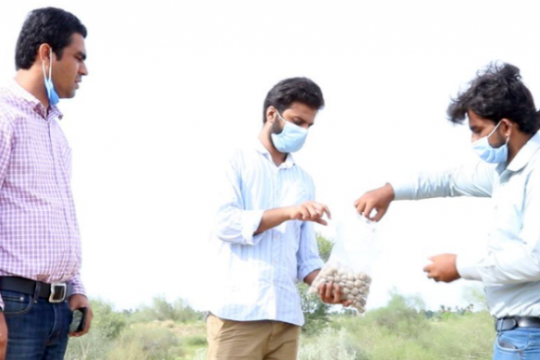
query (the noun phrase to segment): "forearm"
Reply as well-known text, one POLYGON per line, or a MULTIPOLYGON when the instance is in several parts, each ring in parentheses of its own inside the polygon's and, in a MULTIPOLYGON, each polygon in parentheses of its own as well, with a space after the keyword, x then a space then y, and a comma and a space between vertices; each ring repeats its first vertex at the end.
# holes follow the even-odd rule
POLYGON ((262 233, 267 230, 271 229, 280 225, 284 222, 291 219, 290 212, 290 208, 278 208, 274 209, 268 210, 264 212, 259 226, 253 235, 258 235, 262 233))
POLYGON ((306 276, 303 280, 306 284, 311 285, 315 279, 318 275, 320 271, 320 269, 316 269, 318 270, 313 271, 306 276))

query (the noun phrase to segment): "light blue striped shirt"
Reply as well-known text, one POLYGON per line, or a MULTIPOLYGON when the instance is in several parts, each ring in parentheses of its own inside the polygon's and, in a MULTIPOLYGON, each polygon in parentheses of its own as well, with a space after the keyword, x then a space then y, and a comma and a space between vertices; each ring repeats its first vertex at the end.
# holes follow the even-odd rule
POLYGON ((461 276, 466 279, 482 281, 486 288, 486 299, 492 315, 498 318, 509 316, 540 316, 540 136, 536 133, 518 153, 508 166, 504 164, 496 166, 481 162, 474 168, 461 168, 440 172, 422 173, 412 179, 400 179, 391 182, 397 200, 457 196, 492 197, 493 218, 486 252, 481 254, 462 253, 457 255, 457 269, 461 276))
POLYGON ((237 150, 228 162, 217 217, 217 224, 211 243, 216 256, 213 260, 213 280, 212 289, 215 296, 210 302, 209 312, 221 318, 239 321, 270 320, 280 321, 300 326, 304 323, 300 297, 296 285, 297 281, 302 281, 309 273, 321 268, 323 264, 319 256, 313 222, 287 221, 276 227, 254 236, 254 232, 258 229, 264 212, 271 209, 296 205, 315 198, 314 184, 310 176, 295 163, 293 157, 289 154, 285 162, 278 167, 273 161, 269 153, 259 140, 254 147, 237 150))

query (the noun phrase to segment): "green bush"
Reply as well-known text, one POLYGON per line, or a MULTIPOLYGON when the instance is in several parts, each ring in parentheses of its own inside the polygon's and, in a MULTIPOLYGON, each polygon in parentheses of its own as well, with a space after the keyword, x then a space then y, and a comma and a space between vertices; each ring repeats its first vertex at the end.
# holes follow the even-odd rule
POLYGON ((135 324, 129 329, 125 331, 108 354, 108 360, 163 360, 174 359, 181 356, 182 352, 180 348, 180 340, 170 329, 163 327, 158 324, 151 323, 149 324, 135 324))

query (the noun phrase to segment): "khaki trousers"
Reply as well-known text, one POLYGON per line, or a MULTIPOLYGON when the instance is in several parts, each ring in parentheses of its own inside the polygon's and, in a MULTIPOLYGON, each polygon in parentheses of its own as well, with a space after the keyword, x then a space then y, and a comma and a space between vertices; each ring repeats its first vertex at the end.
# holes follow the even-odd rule
POLYGON ((300 327, 295 325, 276 321, 265 320, 261 321, 235 321, 222 319, 210 314, 207 320, 207 339, 209 344, 207 359, 212 360, 295 360, 297 356, 299 341, 300 327))

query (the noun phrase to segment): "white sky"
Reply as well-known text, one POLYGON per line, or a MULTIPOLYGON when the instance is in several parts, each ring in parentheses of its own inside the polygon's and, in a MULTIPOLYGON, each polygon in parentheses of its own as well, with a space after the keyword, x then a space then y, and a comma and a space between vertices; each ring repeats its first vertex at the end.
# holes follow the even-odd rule
MULTIPOLYGON (((14 44, 27 13, 34 8, 52 5, 74 12, 89 29, 87 45, 89 74, 74 100, 62 100, 63 128, 73 149, 73 186, 83 242, 83 277, 89 294, 110 300, 120 308, 133 308, 159 294, 188 299, 196 308, 204 307, 205 278, 212 275, 212 265, 205 262, 205 248, 209 239, 216 172, 232 149, 257 137, 261 125, 262 103, 268 90, 281 79, 294 76, 309 76, 321 86, 328 106, 319 115, 306 145, 295 158, 315 179, 319 199, 337 212, 347 210, 362 193, 410 170, 441 167, 473 160, 467 127, 453 127, 444 116, 450 98, 489 62, 498 59, 518 65, 533 94, 540 93, 539 5, 534 1, 399 1, 234 1, 81 1, 18 1, 0 2, 0 78, 7 79, 14 75, 14 44)), ((421 270, 428 256, 448 251, 482 251, 489 218, 489 201, 461 199, 395 203, 379 227, 384 250, 378 264, 369 306, 383 305, 392 286, 408 294, 420 294, 430 306, 461 304, 463 280, 451 285, 429 282, 421 270)))

